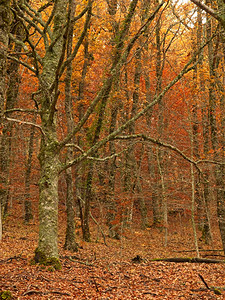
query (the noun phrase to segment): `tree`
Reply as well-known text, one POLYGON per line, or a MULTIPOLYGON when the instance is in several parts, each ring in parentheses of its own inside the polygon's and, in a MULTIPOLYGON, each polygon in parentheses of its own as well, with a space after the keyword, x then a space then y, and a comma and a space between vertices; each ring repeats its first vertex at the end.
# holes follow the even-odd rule
MULTIPOLYGON (((86 192, 82 214, 84 239, 90 240, 89 217, 95 179, 96 165, 117 157, 119 148, 124 147, 120 152, 124 153, 130 140, 134 138, 140 140, 139 145, 149 141, 161 146, 155 138, 149 139, 141 134, 136 134, 136 127, 142 132, 143 128, 137 126, 137 120, 145 120, 144 116, 154 108, 156 116, 160 111, 156 106, 170 89, 188 72, 196 66, 195 53, 193 58, 185 57, 175 73, 171 72, 152 98, 149 97, 151 90, 148 85, 150 80, 148 70, 144 79, 146 86, 145 93, 141 93, 143 82, 140 69, 144 68, 140 51, 148 43, 154 19, 164 3, 160 3, 155 7, 147 6, 148 10, 141 19, 143 11, 139 6, 139 0, 127 1, 127 8, 121 8, 121 15, 122 21, 114 23, 112 19, 115 11, 116 1, 108 1, 108 7, 105 2, 85 1, 76 2, 59 0, 34 3, 27 1, 14 1, 14 13, 22 22, 27 37, 22 41, 13 36, 12 41, 26 49, 25 58, 19 62, 38 80, 38 88, 32 91, 34 103, 36 108, 35 113, 39 114, 36 123, 17 119, 13 121, 31 126, 39 130, 41 137, 41 144, 40 151, 38 156, 41 170, 39 184, 40 197, 39 204, 39 240, 34 259, 35 263, 53 264, 56 268, 60 268, 57 242, 58 224, 58 185, 59 175, 67 169, 68 197, 67 205, 68 213, 68 228, 71 232, 72 250, 75 241, 73 219, 73 200, 71 194, 71 167, 76 165, 76 171, 81 165, 86 172, 82 175, 86 184, 82 187, 86 192), (117 91, 124 91, 124 86, 120 82, 127 76, 125 71, 130 72, 127 82, 128 100, 132 94, 128 113, 132 112, 128 118, 120 118, 126 114, 118 109, 113 101, 118 97, 117 91), (102 30, 107 37, 111 37, 104 63, 100 60, 100 56, 93 47, 94 39, 103 38, 95 28, 102 30), (114 24, 109 31, 103 25, 98 23, 103 13, 107 15, 114 24), (66 125, 60 132, 59 127, 60 116, 66 125), (106 65, 104 70, 99 70, 100 78, 96 78, 95 71, 103 68, 101 63, 106 65), (96 69, 88 69, 87 63, 91 60, 96 69), (76 4, 77 9, 75 15, 71 14, 72 8, 76 4), (66 88, 66 97, 59 92, 66 88), (84 89, 85 80, 89 82, 88 88, 84 89), (108 123, 107 117, 111 115, 111 119, 108 123), (83 100, 76 103, 76 99, 83 100), (117 88, 120 83, 122 88, 117 88), (139 12, 139 18, 135 18, 139 12), (71 114, 72 108, 75 113, 71 114)), ((137 160, 134 164, 137 191, 141 191, 141 180, 140 171, 145 148, 143 145, 133 151, 132 159, 137 160)), ((111 177, 110 192, 114 189, 116 166, 112 166, 110 173, 111 177)), ((158 82, 162 79, 162 69, 158 68, 158 82)), ((174 38, 168 38, 168 44, 164 50, 169 48, 174 38)), ((8 55, 10 59, 18 63, 18 58, 8 55)), ((11 122, 14 120, 6 116, 6 120, 11 122)), ((101 56, 106 51, 101 48, 101 56)), ((170 33, 169 29, 164 36, 170 33)), ((189 158, 190 163, 195 163, 189 158)))
POLYGON ((11 5, 10 1, 0 1, 0 127, 1 125, 0 132, 0 162, 0 219, 0 241, 2 237, 2 209, 5 205, 7 194, 7 180, 8 178, 6 173, 8 167, 6 163, 4 163, 3 156, 6 154, 2 152, 5 150, 2 146, 3 142, 4 142, 3 133, 5 123, 4 122, 4 108, 6 96, 5 89, 6 91, 6 77, 7 65, 6 67, 7 61, 7 52, 9 40, 9 28, 11 20, 10 5, 11 5))
MULTIPOLYGON (((131 1, 129 9, 117 37, 113 61, 109 77, 105 79, 103 85, 98 94, 89 107, 80 121, 64 140, 59 141, 57 137, 57 128, 56 105, 59 99, 59 81, 66 67, 74 59, 85 36, 91 16, 92 4, 91 0, 79 15, 72 19, 67 13, 67 9, 71 7, 71 2, 61 1, 54 3, 48 2, 38 8, 37 10, 25 1, 18 3, 14 2, 15 8, 15 13, 22 19, 24 23, 28 22, 27 29, 32 28, 38 33, 41 39, 32 40, 32 37, 27 36, 27 42, 31 50, 32 56, 31 65, 23 61, 22 64, 30 70, 37 78, 39 82, 39 86, 36 92, 35 101, 38 111, 40 115, 41 125, 33 125, 41 131, 41 146, 39 156, 41 171, 39 185, 40 194, 39 209, 39 238, 38 247, 35 252, 34 262, 53 264, 57 268, 58 255, 57 236, 58 196, 58 179, 59 173, 76 163, 83 160, 89 155, 94 153, 102 144, 98 142, 99 131, 101 128, 101 115, 99 115, 99 125, 97 124, 93 141, 89 150, 81 155, 76 159, 62 166, 60 159, 60 151, 83 126, 98 103, 104 107, 111 89, 112 84, 134 44, 142 33, 141 29, 127 46, 122 57, 122 51, 124 48, 124 41, 128 34, 128 30, 137 5, 137 0, 131 1), (78 21, 86 13, 86 20, 84 24, 84 28, 71 55, 67 59, 65 53, 68 39, 68 34, 70 23, 78 21), (52 9, 46 22, 41 18, 41 13, 50 9, 52 5, 52 9), (37 47, 41 40, 44 51, 41 56, 37 47)), ((108 138, 101 142, 105 143, 110 139, 108 138)), ((160 4, 153 15, 153 17, 160 7, 160 4)), ((148 21, 145 26, 147 27, 148 21)))
MULTIPOLYGON (((218 56, 216 57, 217 53, 217 49, 213 49, 213 45, 212 40, 208 46, 209 69, 211 80, 212 78, 209 88, 209 118, 211 134, 211 141, 214 154, 214 158, 219 164, 215 168, 216 191, 217 205, 217 210, 219 225, 224 252, 225 250, 225 214, 224 191, 224 147, 224 117, 221 115, 218 117, 216 106, 217 100, 217 91, 220 90, 220 91, 224 90, 223 85, 216 74, 216 70, 219 65, 218 56), (221 149, 222 151, 218 150, 221 149)), ((210 3, 208 0, 205 4, 200 1, 196 0, 190 0, 194 3, 208 14, 218 21, 221 26, 221 30, 220 34, 221 38, 221 42, 224 44, 225 17, 225 2, 218 0, 217 3, 217 9, 215 10, 210 7, 210 3)), ((212 27, 211 21, 207 18, 207 37, 212 37, 211 31, 212 27)), ((224 95, 219 96, 220 106, 220 112, 224 111, 224 95)), ((223 48, 223 56, 224 54, 224 46, 223 48)))

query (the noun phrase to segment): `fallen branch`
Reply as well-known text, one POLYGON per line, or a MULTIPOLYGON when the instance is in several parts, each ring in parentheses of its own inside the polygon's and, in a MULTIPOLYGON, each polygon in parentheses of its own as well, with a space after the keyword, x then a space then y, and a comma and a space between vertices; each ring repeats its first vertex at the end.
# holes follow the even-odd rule
POLYGON ((85 262, 81 261, 77 259, 74 259, 70 256, 66 257, 71 261, 86 265, 87 266, 93 266, 94 264, 93 263, 85 262))
POLYGON ((19 259, 24 260, 26 260, 26 258, 24 258, 19 255, 20 256, 16 256, 10 257, 6 259, 0 260, 0 263, 11 262, 13 260, 21 260, 19 259))
POLYGON ((33 290, 29 290, 25 292, 24 291, 23 296, 35 294, 42 294, 46 295, 47 294, 52 294, 50 293, 55 294, 68 296, 72 296, 70 293, 58 291, 48 291, 50 292, 42 291, 33 290))
MULTIPOLYGON (((223 249, 199 249, 199 252, 223 252, 223 249)), ((187 252, 196 252, 196 249, 192 249, 194 250, 176 250, 172 252, 174 252, 178 253, 187 252)))
POLYGON ((223 294, 220 292, 220 288, 210 287, 208 285, 205 280, 201 274, 198 274, 200 278, 206 287, 206 289, 207 289, 214 292, 215 294, 219 295, 223 294))
POLYGON ((198 257, 190 258, 186 258, 180 257, 182 258, 178 258, 174 257, 176 258, 162 258, 149 260, 150 262, 159 261, 167 262, 184 263, 186 262, 191 263, 223 263, 221 264, 225 263, 225 260, 210 259, 202 258, 196 258, 198 257))
POLYGON ((23 296, 35 294, 41 294, 45 292, 34 290, 29 290, 25 292, 24 291, 23 296))
POLYGON ((208 256, 213 257, 211 256, 216 257, 224 257, 225 259, 225 255, 219 254, 205 254, 202 256, 206 257, 210 257, 208 256))

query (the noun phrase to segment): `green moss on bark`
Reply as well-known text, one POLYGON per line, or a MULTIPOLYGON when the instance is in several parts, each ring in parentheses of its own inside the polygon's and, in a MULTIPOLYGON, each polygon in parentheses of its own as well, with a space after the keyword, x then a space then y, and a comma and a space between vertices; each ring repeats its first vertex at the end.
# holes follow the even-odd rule
POLYGON ((38 264, 46 266, 50 266, 54 268, 56 270, 60 270, 62 268, 61 265, 60 261, 57 257, 53 257, 49 258, 41 251, 37 248, 35 251, 35 255, 33 259, 31 260, 31 264, 38 264))

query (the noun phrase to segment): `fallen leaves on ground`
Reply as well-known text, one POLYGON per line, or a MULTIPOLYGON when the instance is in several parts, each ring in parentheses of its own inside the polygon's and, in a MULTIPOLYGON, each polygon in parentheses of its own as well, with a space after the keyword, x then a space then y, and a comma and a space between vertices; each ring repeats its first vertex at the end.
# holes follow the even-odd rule
POLYGON ((180 234, 177 238, 177 233, 171 232, 170 241, 167 247, 163 247, 162 233, 155 229, 147 231, 138 231, 138 234, 133 234, 132 230, 126 232, 122 240, 118 241, 107 238, 107 247, 102 241, 89 243, 81 242, 82 246, 77 253, 71 253, 63 250, 63 227, 61 230, 59 243, 62 266, 62 270, 53 272, 47 267, 29 265, 33 254, 38 236, 36 224, 24 226, 19 219, 12 219, 7 224, 3 239, 0 245, 0 291, 7 290, 12 292, 14 299, 123 299, 220 299, 225 299, 225 293, 223 289, 225 284, 225 265, 221 264, 156 262, 150 262, 152 258, 177 256, 176 250, 188 249, 193 241, 186 239, 186 245, 180 234), (208 290, 200 278, 200 273, 210 287, 221 287, 221 295, 216 295, 214 290, 208 290), (140 261, 131 260, 137 256, 141 258, 140 261))

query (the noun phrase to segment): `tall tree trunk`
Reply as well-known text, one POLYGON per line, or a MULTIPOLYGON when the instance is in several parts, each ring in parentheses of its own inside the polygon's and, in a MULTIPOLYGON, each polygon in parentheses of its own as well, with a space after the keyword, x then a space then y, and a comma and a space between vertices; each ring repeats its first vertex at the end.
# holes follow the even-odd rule
MULTIPOLYGON (((113 72, 114 76, 107 79, 104 84, 100 92, 101 94, 101 101, 99 105, 98 118, 95 125, 93 137, 91 136, 90 146, 93 146, 99 139, 102 128, 104 118, 104 114, 109 97, 114 82, 117 82, 120 70, 122 66, 120 62, 123 53, 124 45, 125 40, 128 32, 137 6, 138 0, 132 0, 130 3, 129 9, 124 21, 114 40, 115 46, 113 55, 112 60, 111 72, 113 72)), ((83 232, 83 237, 86 241, 90 241, 89 219, 90 209, 90 205, 92 197, 92 185, 94 170, 94 162, 91 160, 90 164, 86 182, 86 191, 84 208, 83 219, 83 224, 82 228, 83 232)), ((95 158, 97 155, 97 153, 92 154, 95 158)))
MULTIPOLYGON (((116 166, 116 157, 114 157, 109 163, 109 169, 108 173, 109 179, 108 187, 107 204, 107 223, 109 230, 109 235, 110 237, 118 239, 119 235, 118 224, 112 225, 113 221, 115 218, 115 214, 116 216, 117 209, 115 201, 115 194, 114 192, 115 188, 116 166)), ((112 107, 111 112, 111 118, 110 123, 109 134, 113 132, 115 130, 116 126, 118 112, 119 108, 118 103, 117 103, 112 107)), ((111 155, 115 154, 116 152, 114 140, 109 143, 109 150, 111 155)))
MULTIPOLYGON (((132 220, 134 192, 134 183, 132 179, 136 177, 137 175, 135 174, 137 170, 136 165, 136 160, 134 152, 134 147, 131 142, 125 157, 125 166, 124 185, 124 189, 125 193, 129 192, 133 194, 129 197, 130 199, 130 203, 128 203, 128 206, 126 212, 127 215, 125 216, 128 223, 126 224, 130 224, 132 220)), ((132 100, 133 100, 131 110, 130 118, 134 118, 132 117, 137 113, 139 98, 139 90, 141 71, 141 49, 137 47, 135 58, 135 62, 134 83, 134 88, 132 100)), ((129 127, 128 128, 128 134, 130 135, 135 133, 135 123, 131 123, 129 127)))
MULTIPOLYGON (((6 96, 6 75, 7 51, 9 39, 9 28, 11 15, 10 12, 10 1, 1 1, 0 4, 0 126, 2 131, 4 124, 4 108, 6 96)), ((5 200, 7 196, 7 192, 8 188, 7 183, 7 178, 5 178, 5 166, 2 162, 1 158, 5 155, 4 148, 0 147, 0 152, 1 150, 0 157, 1 162, 0 167, 0 204, 1 208, 4 206, 5 200)), ((0 214, 0 240, 2 236, 2 208, 0 214)), ((0 134, 0 146, 2 146, 2 138, 0 134)))
MULTIPOLYGON (((211 134, 211 141, 214 152, 214 159, 217 161, 222 159, 223 161, 224 155, 223 151, 224 147, 223 132, 222 133, 222 139, 220 135, 221 128, 219 128, 219 123, 217 117, 216 111, 217 99, 215 92, 217 87, 214 78, 216 78, 216 66, 215 64, 216 60, 214 56, 213 45, 211 41, 208 45, 208 61, 211 80, 209 90, 209 118, 211 134), (217 150, 221 147, 222 151, 217 150)), ((225 253, 225 214, 224 191, 225 188, 224 183, 224 165, 216 165, 215 168, 216 193, 217 205, 217 213, 219 226, 223 248, 225 253)), ((207 17, 207 38, 211 38, 211 31, 212 29, 211 20, 207 17)), ((224 102, 221 98, 221 105, 223 102, 223 108, 221 107, 219 108, 224 110, 224 102)), ((223 122, 223 115, 221 115, 219 120, 223 122)))
POLYGON ((53 83, 57 86, 58 83, 56 79, 58 65, 62 56, 64 41, 62 33, 62 29, 65 23, 66 25, 67 9, 67 5, 68 1, 59 0, 55 5, 54 27, 52 37, 52 44, 46 50, 46 54, 43 60, 43 71, 40 80, 40 88, 42 93, 41 104, 41 117, 42 133, 41 145, 39 155, 39 159, 41 170, 39 185, 40 194, 39 203, 39 240, 34 259, 36 263, 47 264, 51 264, 56 268, 60 268, 58 249, 58 181, 60 164, 59 155, 59 150, 57 138, 56 125, 55 105, 58 95, 58 90, 52 90, 51 87, 53 83))
MULTIPOLYGON (((67 184, 66 202, 67 224, 65 241, 64 248, 71 251, 77 251, 78 247, 75 238, 75 219, 74 202, 75 204, 73 193, 73 182, 72 169, 68 168, 65 172, 66 172, 66 186, 67 184)), ((74 123, 72 111, 73 111, 72 103, 71 90, 72 66, 72 62, 70 62, 67 67, 67 70, 65 82, 65 108, 67 120, 67 125, 68 133, 71 133, 74 127, 73 125, 74 123)), ((72 51, 73 33, 73 27, 71 23, 68 34, 67 51, 67 57, 71 56, 72 51)), ((70 18, 71 20, 74 16, 76 8, 76 4, 72 0, 70 8, 70 18)), ((73 157, 73 151, 70 147, 67 151, 67 162, 72 161, 73 157)))
MULTIPOLYGON (((201 199, 202 199, 201 206, 200 216, 199 220, 200 228, 202 232, 202 238, 206 244, 210 244, 212 240, 212 236, 210 220, 210 213, 209 206, 210 202, 209 183, 209 172, 206 168, 205 174, 205 178, 202 189, 203 189, 201 199)), ((209 133, 208 110, 208 100, 207 102, 201 111, 202 117, 203 139, 203 152, 206 157, 209 152, 209 133)), ((200 53, 199 57, 198 72, 199 81, 200 87, 200 100, 203 104, 205 102, 204 95, 206 91, 205 84, 203 77, 204 76, 203 72, 203 53, 200 53)), ((203 35, 202 12, 198 7, 197 14, 198 27, 197 30, 197 47, 200 47, 203 39, 203 35)))
MULTIPOLYGON (((158 169, 156 172, 159 173, 160 180, 155 183, 155 187, 156 191, 154 191, 153 206, 153 215, 155 212, 156 216, 152 218, 156 221, 155 225, 162 222, 163 219, 167 220, 167 211, 164 210, 167 209, 167 205, 164 205, 163 201, 167 201, 165 196, 164 183, 163 185, 164 180, 162 176, 164 173, 164 164, 162 159, 164 155, 165 151, 157 146, 156 153, 156 157, 158 169)), ((156 46, 157 50, 156 55, 156 80, 157 78, 156 94, 160 94, 162 87, 162 75, 164 63, 162 56, 162 52, 161 29, 161 21, 160 17, 157 21, 155 30, 156 38, 156 46)), ((158 124, 157 126, 158 136, 161 137, 164 131, 164 105, 162 97, 159 102, 158 124)), ((165 223, 165 237, 167 234, 167 226, 165 223)))

